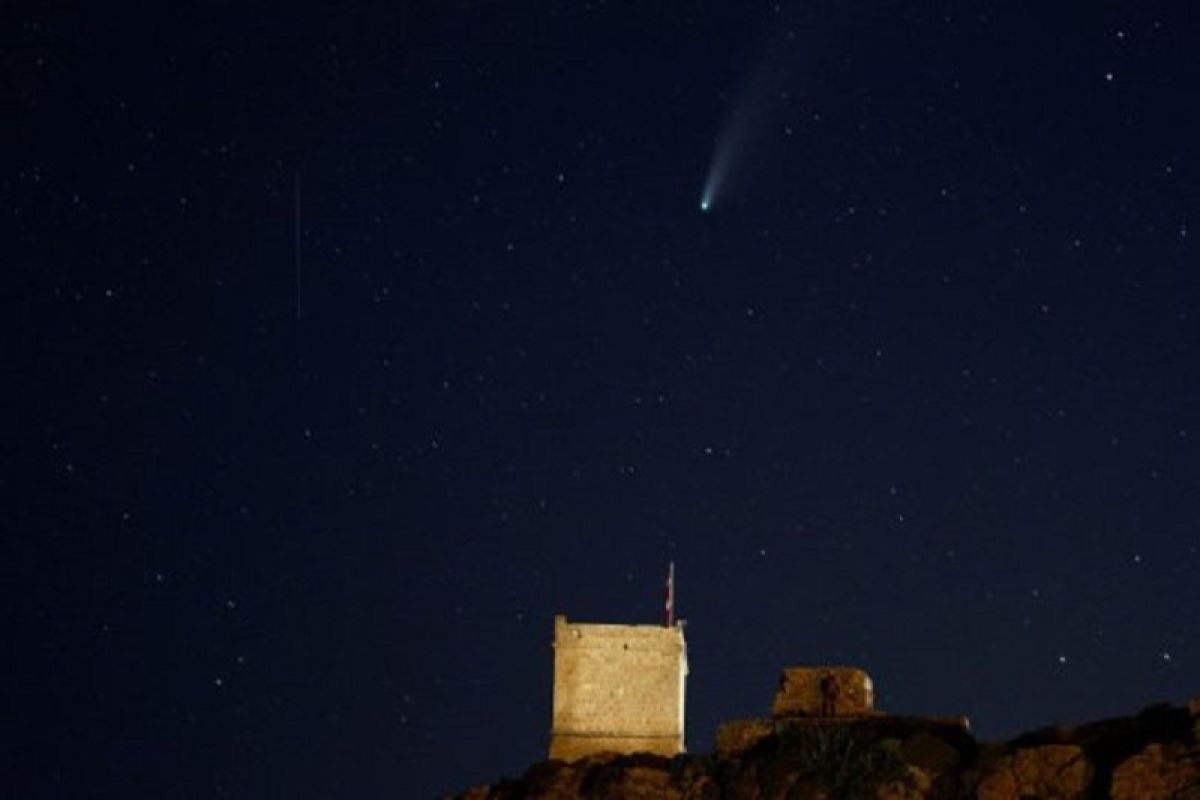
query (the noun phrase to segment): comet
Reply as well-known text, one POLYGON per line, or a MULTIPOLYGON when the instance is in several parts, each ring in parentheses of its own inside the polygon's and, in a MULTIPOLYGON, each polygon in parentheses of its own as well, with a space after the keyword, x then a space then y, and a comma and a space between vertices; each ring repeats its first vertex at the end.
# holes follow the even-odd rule
POLYGON ((702 213, 708 213, 712 211, 723 188, 730 169, 731 163, 741 147, 745 133, 736 113, 725 124, 714 148, 714 152, 702 191, 699 207, 702 213))
POLYGON ((728 105, 714 143, 712 156, 704 182, 699 203, 700 213, 712 213, 727 194, 735 178, 743 178, 754 161, 770 149, 770 131, 778 130, 777 121, 790 96, 787 89, 793 75, 795 55, 789 46, 770 46, 748 75, 743 85, 728 105))

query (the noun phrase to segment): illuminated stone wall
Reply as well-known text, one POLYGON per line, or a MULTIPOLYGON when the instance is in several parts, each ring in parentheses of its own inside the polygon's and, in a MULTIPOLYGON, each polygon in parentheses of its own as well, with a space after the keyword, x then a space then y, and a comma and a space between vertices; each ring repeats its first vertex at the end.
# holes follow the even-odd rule
POLYGON ((555 617, 553 717, 549 757, 568 761, 599 752, 649 752, 669 756, 684 752, 684 698, 687 669, 686 646, 682 626, 622 625, 571 623, 562 614, 555 617))
POLYGON ((788 667, 782 673, 773 703, 772 712, 775 716, 801 715, 820 716, 823 712, 821 681, 828 675, 837 682, 838 693, 834 709, 835 716, 870 714, 874 708, 874 690, 872 681, 865 671, 851 667, 824 666, 820 667, 788 667))

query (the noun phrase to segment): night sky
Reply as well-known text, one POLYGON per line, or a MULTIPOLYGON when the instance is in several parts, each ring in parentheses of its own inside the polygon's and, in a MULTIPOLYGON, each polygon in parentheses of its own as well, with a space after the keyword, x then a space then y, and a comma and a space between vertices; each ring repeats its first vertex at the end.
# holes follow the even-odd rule
POLYGON ((968 713, 978 734, 996 738, 1049 722, 1090 719, 1200 694, 1200 281, 1196 273, 1200 177, 1200 19, 1191 2, 851 2, 291 4, 255 9, 238 2, 8 6, 0 15, 0 202, 6 427, 0 485, 7 499, 0 573, 7 600, 5 793, 15 797, 422 797, 515 773, 546 754, 550 721, 553 615, 625 624, 660 622, 667 562, 677 562, 678 610, 689 622, 688 746, 709 750, 718 721, 765 714, 781 666, 846 662, 874 675, 880 707, 903 713, 968 713))

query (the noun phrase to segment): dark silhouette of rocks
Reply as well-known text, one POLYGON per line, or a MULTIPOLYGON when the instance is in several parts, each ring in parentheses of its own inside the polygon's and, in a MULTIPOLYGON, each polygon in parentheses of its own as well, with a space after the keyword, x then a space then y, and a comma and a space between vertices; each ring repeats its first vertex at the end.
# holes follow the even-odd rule
POLYGON ((772 798, 851 800, 874 797, 883 800, 953 799, 1016 800, 1026 798, 1148 800, 1200 800, 1200 699, 1185 706, 1155 705, 1135 715, 1072 726, 1051 726, 1035 730, 1003 743, 976 741, 961 719, 894 716, 878 713, 832 717, 798 715, 723 724, 716 753, 682 755, 670 758, 641 754, 590 757, 576 762, 548 761, 533 765, 520 777, 473 788, 457 796, 465 800, 515 800, 519 798, 665 798, 669 799, 772 798))

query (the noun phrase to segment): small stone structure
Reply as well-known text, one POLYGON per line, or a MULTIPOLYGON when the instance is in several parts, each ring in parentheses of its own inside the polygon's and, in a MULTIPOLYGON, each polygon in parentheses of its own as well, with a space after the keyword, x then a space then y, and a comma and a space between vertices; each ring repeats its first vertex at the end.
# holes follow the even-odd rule
POLYGON ((831 717, 869 714, 874 711, 874 687, 871 679, 865 671, 853 667, 837 666, 800 666, 784 668, 772 706, 772 713, 774 717, 795 716, 814 716, 831 717))
POLYGON ((646 752, 672 757, 684 751, 684 710, 687 658, 683 626, 589 624, 569 622, 564 614, 555 616, 553 716, 549 758, 569 761, 600 753, 625 753, 646 752))
POLYGON ((716 739, 717 754, 728 757, 746 752, 760 741, 779 732, 799 727, 820 727, 885 716, 874 708, 874 689, 872 680, 866 672, 858 668, 841 666, 799 666, 785 668, 781 674, 772 706, 772 717, 724 722, 718 727, 716 739))

